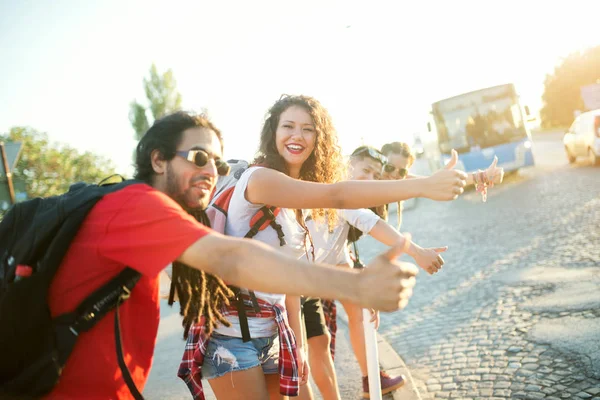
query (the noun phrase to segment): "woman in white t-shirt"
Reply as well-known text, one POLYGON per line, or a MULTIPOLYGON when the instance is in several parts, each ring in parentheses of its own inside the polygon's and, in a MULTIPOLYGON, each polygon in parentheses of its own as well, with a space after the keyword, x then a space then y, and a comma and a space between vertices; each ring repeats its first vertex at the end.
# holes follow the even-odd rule
MULTIPOLYGON (((366 182, 342 181, 344 170, 343 159, 329 114, 316 99, 304 96, 283 96, 269 110, 262 130, 259 149, 253 167, 244 172, 237 184, 230 205, 225 234, 241 237, 248 232, 250 220, 261 206, 268 205, 282 208, 275 220, 283 228, 286 244, 281 247, 275 230, 268 228, 259 232, 254 238, 298 257, 313 259, 302 209, 312 209, 313 218, 326 221, 333 228, 337 219, 336 212, 329 209, 354 209, 375 206, 419 196, 439 200, 453 200, 463 192, 465 174, 450 167, 430 177, 405 181, 366 182)), ((209 341, 201 373, 209 382, 218 399, 243 398, 280 398, 278 370, 278 340, 276 319, 247 317, 251 340, 244 343, 238 318, 229 316, 230 327, 218 327, 209 341)), ((307 383, 308 365, 305 359, 304 338, 301 320, 300 298, 273 294, 256 292, 257 301, 277 307, 284 305, 292 329, 296 338, 296 352, 301 384, 307 383)))

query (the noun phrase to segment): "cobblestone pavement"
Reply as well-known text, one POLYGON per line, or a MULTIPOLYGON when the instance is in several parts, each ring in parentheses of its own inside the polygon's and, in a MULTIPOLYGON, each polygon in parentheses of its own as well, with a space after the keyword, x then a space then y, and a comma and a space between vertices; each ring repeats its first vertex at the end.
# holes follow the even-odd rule
MULTIPOLYGON (((475 192, 467 193, 453 203, 437 203, 420 199, 417 207, 405 213, 402 230, 412 232, 414 240, 424 246, 450 245, 444 257, 446 261, 443 271, 433 276, 420 273, 412 300, 405 311, 382 315, 380 333, 404 359, 412 373, 423 399, 454 398, 464 399, 515 398, 542 399, 600 399, 600 261, 600 169, 582 163, 574 166, 565 165, 562 161, 555 166, 524 171, 491 190, 487 203, 482 203, 475 192)), ((370 238, 364 238, 360 246, 366 260, 384 248, 370 238)))

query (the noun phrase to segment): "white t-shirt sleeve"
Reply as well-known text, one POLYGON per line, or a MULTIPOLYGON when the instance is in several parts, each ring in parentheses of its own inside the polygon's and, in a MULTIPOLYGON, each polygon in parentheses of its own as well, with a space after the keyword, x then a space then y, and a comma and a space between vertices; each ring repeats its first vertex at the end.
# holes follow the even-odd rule
POLYGON ((343 249, 339 253, 337 256, 336 265, 341 265, 346 264, 352 267, 353 263, 350 256, 348 247, 346 244, 343 249))
POLYGON ((355 210, 340 210, 340 213, 343 219, 344 219, 352 226, 358 229, 363 233, 368 234, 381 219, 379 216, 372 211, 368 209, 357 209, 355 210))
POLYGON ((232 201, 237 209, 242 209, 247 210, 248 214, 254 215, 258 209, 260 209, 264 204, 254 204, 248 201, 245 196, 246 189, 248 185, 249 180, 253 173, 264 167, 251 167, 246 170, 240 177, 237 183, 232 196, 232 201))

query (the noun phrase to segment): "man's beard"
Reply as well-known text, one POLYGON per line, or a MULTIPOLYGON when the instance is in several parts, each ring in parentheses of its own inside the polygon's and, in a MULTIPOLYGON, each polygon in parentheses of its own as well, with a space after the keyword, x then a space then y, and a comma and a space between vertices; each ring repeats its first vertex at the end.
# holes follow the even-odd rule
POLYGON ((177 178, 175 174, 170 167, 167 167, 166 177, 167 179, 166 185, 166 189, 167 195, 177 202, 183 209, 192 214, 194 210, 203 210, 207 208, 209 199, 207 195, 199 198, 198 201, 193 204, 186 200, 188 199, 187 195, 191 192, 191 187, 185 191, 182 190, 178 182, 177 178))

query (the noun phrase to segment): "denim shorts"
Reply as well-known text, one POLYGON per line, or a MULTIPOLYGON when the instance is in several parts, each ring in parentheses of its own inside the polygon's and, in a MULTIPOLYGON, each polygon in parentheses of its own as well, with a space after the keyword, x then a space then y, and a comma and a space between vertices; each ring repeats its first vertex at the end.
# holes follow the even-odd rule
POLYGON ((220 377, 230 372, 247 370, 254 367, 261 366, 264 374, 278 374, 279 340, 277 333, 270 337, 252 339, 245 343, 241 338, 226 336, 215 333, 213 333, 209 341, 202 368, 202 377, 205 379, 211 379, 220 377))

